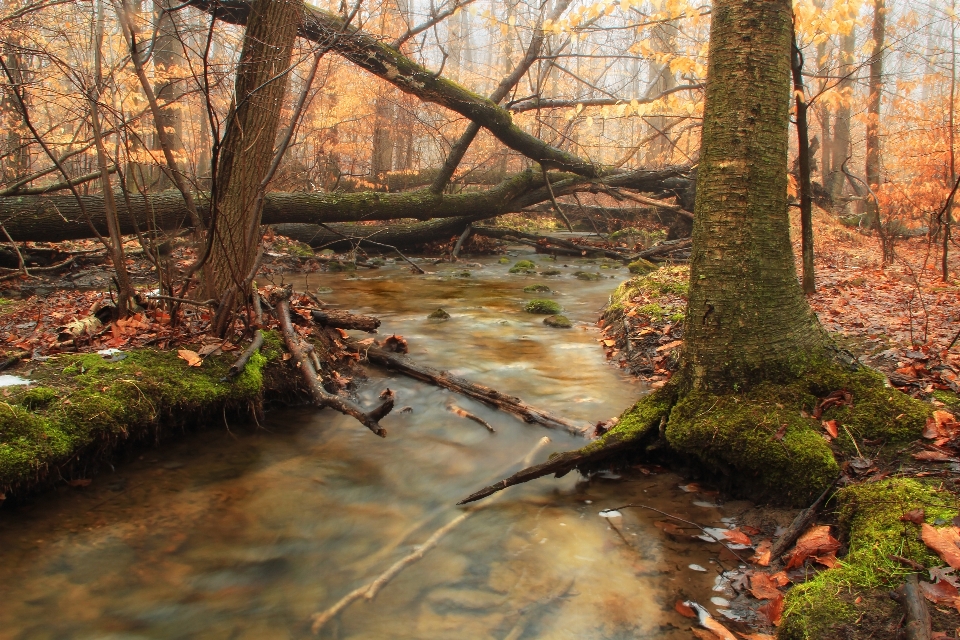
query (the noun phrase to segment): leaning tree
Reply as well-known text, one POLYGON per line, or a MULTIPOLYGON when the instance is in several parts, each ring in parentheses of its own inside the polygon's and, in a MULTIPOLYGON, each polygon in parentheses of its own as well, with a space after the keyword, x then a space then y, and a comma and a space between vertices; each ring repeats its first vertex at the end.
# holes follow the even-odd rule
POLYGON ((638 401, 610 432, 580 450, 563 453, 467 497, 468 503, 508 486, 553 473, 562 475, 576 468, 586 472, 653 449, 682 455, 726 479, 729 487, 751 496, 804 505, 839 476, 838 459, 860 455, 861 446, 899 443, 918 437, 930 408, 885 385, 883 376, 860 366, 827 335, 801 292, 790 241, 787 191, 792 13, 790 0, 715 0, 713 7, 701 159, 698 172, 688 303, 680 368, 664 387, 638 401), (819 418, 838 419, 842 435, 831 444, 822 436, 819 418))

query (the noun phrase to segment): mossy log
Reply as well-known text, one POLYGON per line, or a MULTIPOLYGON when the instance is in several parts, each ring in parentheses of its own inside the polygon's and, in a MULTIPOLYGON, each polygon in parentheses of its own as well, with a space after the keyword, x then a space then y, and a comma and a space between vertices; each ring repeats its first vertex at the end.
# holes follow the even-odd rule
MULTIPOLYGON (((585 252, 592 254, 600 254, 605 257, 629 263, 630 257, 622 252, 578 244, 572 241, 546 235, 534 234, 511 229, 476 226, 472 229, 475 234, 493 238, 502 239, 512 237, 533 241, 537 246, 552 245, 574 251, 574 255, 581 255, 585 252)), ((549 250, 548 246, 544 248, 549 250)))

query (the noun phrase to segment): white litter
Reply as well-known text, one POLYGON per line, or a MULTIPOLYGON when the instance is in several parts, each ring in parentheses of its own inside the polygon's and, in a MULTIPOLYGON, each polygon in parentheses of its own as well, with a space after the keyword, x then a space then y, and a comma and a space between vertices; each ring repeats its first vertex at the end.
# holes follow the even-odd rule
POLYGON ((27 385, 31 383, 31 381, 14 375, 4 374, 6 375, 0 375, 0 387, 16 386, 21 385, 27 385))
POLYGON ((622 515, 619 511, 615 510, 604 510, 599 512, 599 515, 604 518, 615 518, 622 517, 622 515))

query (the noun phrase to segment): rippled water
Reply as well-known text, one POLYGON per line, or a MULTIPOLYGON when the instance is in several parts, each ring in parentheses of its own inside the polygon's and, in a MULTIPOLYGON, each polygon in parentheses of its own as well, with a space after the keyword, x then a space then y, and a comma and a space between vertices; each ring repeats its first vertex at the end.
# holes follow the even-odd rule
MULTIPOLYGON (((535 460, 582 443, 569 435, 534 426, 447 391, 373 370, 360 395, 370 405, 387 385, 398 393, 397 410, 382 421, 389 438, 379 439, 355 421, 328 410, 294 409, 271 412, 261 431, 246 425, 211 424, 208 430, 146 452, 140 459, 99 475, 88 488, 61 488, 21 508, 0 510, 0 638, 310 638, 310 617, 381 573, 461 512, 455 501, 518 467, 518 462, 545 434, 552 439, 535 460), (450 412, 453 404, 485 418, 497 433, 450 412)), ((621 518, 600 518, 600 510, 637 501, 716 527, 725 511, 678 489, 678 476, 637 473, 625 478, 546 478, 507 490, 502 497, 475 512, 426 555, 389 582, 372 601, 357 600, 321 630, 322 638, 524 639, 688 638, 690 622, 673 611, 674 601, 691 597, 707 604, 717 572, 716 545, 669 538, 653 524, 662 515, 626 508, 621 518)), ((318 290, 325 302, 382 317, 381 335, 397 332, 408 339, 412 358, 483 383, 569 418, 591 421, 617 416, 643 389, 604 361, 593 320, 618 280, 582 281, 571 276, 585 264, 544 263, 564 273, 551 278, 509 275, 507 266, 486 258, 462 278, 447 264, 428 268, 436 273, 421 277, 398 265, 357 273, 288 276, 296 284, 318 290), (534 282, 546 282, 575 325, 571 330, 550 329, 520 308, 532 296, 521 289, 534 282), (425 320, 439 306, 453 315, 445 323, 425 320)), ((625 270, 585 269, 624 278, 625 270)))

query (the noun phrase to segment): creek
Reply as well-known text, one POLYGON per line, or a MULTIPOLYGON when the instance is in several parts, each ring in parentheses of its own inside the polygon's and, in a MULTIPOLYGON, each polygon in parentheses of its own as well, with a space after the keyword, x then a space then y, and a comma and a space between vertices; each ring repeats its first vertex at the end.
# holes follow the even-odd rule
MULTIPOLYGON (((372 368, 369 379, 358 383, 362 404, 370 407, 386 386, 397 392, 397 409, 381 422, 390 435, 381 440, 352 419, 326 409, 294 408, 271 411, 262 426, 220 423, 166 443, 97 476, 88 487, 61 487, 19 507, 0 510, 0 639, 310 638, 310 617, 374 578, 463 511, 454 503, 473 491, 516 470, 520 459, 545 435, 552 439, 535 460, 584 443, 567 433, 549 431, 442 389, 372 368), (484 418, 497 432, 454 414, 456 406, 484 418)), ((320 638, 498 639, 689 639, 691 622, 673 611, 677 599, 695 599, 715 613, 725 605, 713 587, 721 570, 718 545, 693 540, 694 529, 672 538, 663 531, 662 514, 625 508, 619 518, 600 517, 601 510, 639 502, 708 526, 725 527, 737 504, 717 505, 713 496, 681 491, 682 478, 663 470, 638 467, 622 475, 605 472, 586 481, 574 473, 561 479, 545 478, 507 490, 500 499, 479 510, 385 586, 372 601, 355 601, 321 630, 320 638)), ((469 266, 425 265, 429 275, 415 275, 401 262, 358 272, 287 275, 287 281, 315 292, 328 304, 382 318, 381 337, 397 332, 408 340, 411 358, 512 394, 535 406, 583 422, 609 419, 625 410, 645 389, 605 361, 594 321, 626 270, 575 259, 551 261, 515 250, 510 262, 527 257, 562 273, 552 277, 513 275, 495 258, 483 258, 469 266), (560 303, 574 328, 556 330, 521 309, 526 300, 547 296, 560 303), (440 306, 452 316, 442 323, 425 318, 440 306), (524 293, 524 285, 545 283, 553 293, 524 293), (601 279, 587 282, 572 275, 578 270, 600 273, 601 279)))

